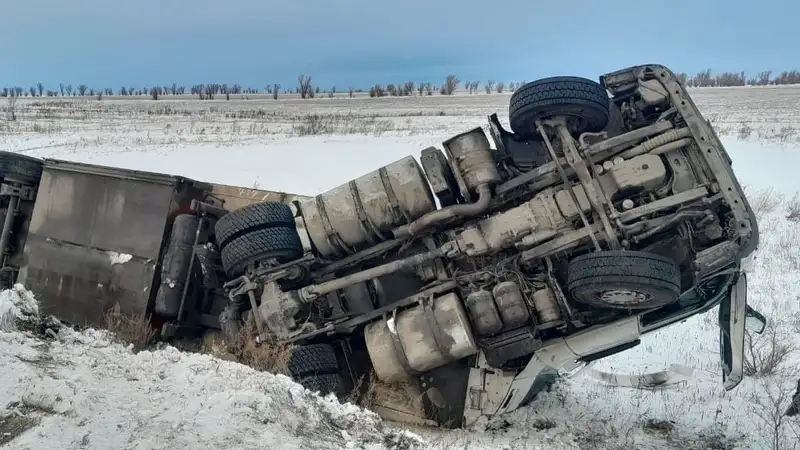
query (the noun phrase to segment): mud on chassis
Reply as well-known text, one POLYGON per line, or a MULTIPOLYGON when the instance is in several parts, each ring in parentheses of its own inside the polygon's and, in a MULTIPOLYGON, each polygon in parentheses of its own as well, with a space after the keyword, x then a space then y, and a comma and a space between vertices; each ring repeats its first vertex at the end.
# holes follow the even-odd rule
POLYGON ((421 152, 422 169, 411 155, 294 206, 262 203, 224 214, 214 226, 224 268, 232 280, 225 284, 230 300, 219 321, 226 335, 234 336, 243 320, 254 320, 260 335, 300 344, 289 369, 301 383, 320 391, 341 393, 372 370, 382 382, 411 385, 419 402, 386 401, 378 406, 383 415, 396 419, 454 425, 512 410, 528 402, 559 373, 572 372, 593 361, 638 345, 640 336, 720 305, 721 356, 725 388, 732 389, 741 380, 743 342, 746 318, 763 330, 764 319, 746 304, 746 280, 740 262, 758 246, 758 226, 721 143, 672 72, 662 66, 646 64, 601 76, 599 83, 576 77, 554 77, 526 84, 512 95, 509 116, 512 131, 505 130, 493 114, 488 125, 494 148, 480 127, 443 142, 444 151, 431 147, 421 152), (293 221, 300 218, 310 251, 305 252, 293 221))

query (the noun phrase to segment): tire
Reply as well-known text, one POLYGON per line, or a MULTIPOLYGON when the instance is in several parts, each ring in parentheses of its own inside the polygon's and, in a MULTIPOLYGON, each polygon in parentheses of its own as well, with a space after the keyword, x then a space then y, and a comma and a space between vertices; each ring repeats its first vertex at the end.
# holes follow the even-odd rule
POLYGON ((316 392, 323 396, 333 393, 338 396, 342 394, 344 383, 339 373, 340 367, 333 346, 326 344, 311 344, 295 348, 289 361, 288 368, 290 376, 297 382, 310 391, 316 392))
POLYGON ((681 276, 679 266, 671 259, 651 253, 634 251, 600 251, 579 256, 571 261, 568 266, 568 289, 573 298, 582 303, 601 308, 626 309, 646 309, 664 306, 676 302, 681 292, 681 276))
POLYGON ((10 152, 1 151, 0 154, 0 177, 25 184, 38 184, 42 174, 43 168, 43 162, 39 159, 10 152))
POLYGON ((295 227, 295 220, 289 205, 282 203, 265 202, 250 205, 228 213, 221 217, 215 225, 215 234, 218 245, 223 246, 232 240, 248 232, 274 227, 295 227))
POLYGON ((223 246, 220 253, 222 265, 227 275, 232 278, 244 274, 248 266, 265 259, 276 258, 280 263, 285 263, 301 257, 303 253, 303 247, 297 229, 293 227, 278 227, 259 229, 242 235, 231 240, 223 246))
POLYGON ((311 392, 315 392, 322 396, 326 396, 332 393, 338 397, 344 393, 344 384, 340 374, 323 374, 325 375, 311 376, 296 379, 295 381, 311 392))
POLYGON ((516 90, 510 99, 509 110, 510 126, 513 132, 524 138, 535 137, 539 135, 535 124, 536 120, 557 116, 567 116, 573 120, 574 126, 571 131, 578 134, 585 132, 599 132, 605 128, 609 119, 609 99, 607 91, 598 83, 585 78, 561 76, 542 79, 528 83, 516 90))
POLYGON ((620 108, 611 102, 609 102, 609 117, 608 122, 603 131, 605 131, 608 139, 625 133, 625 123, 620 108))
POLYGON ((310 344, 295 348, 289 361, 288 368, 290 375, 294 378, 300 378, 314 375, 337 374, 340 368, 333 346, 326 344, 310 344))

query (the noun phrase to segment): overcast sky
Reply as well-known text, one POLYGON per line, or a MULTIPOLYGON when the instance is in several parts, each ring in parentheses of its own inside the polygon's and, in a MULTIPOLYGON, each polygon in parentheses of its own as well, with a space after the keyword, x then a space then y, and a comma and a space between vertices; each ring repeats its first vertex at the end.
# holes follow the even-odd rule
POLYGON ((30 86, 39 81, 54 89, 61 82, 77 85, 82 82, 94 88, 205 83, 235 83, 261 89, 270 82, 294 86, 299 73, 312 75, 316 86, 344 88, 407 80, 440 82, 449 72, 466 79, 517 81, 562 74, 595 77, 603 72, 637 64, 656 62, 665 64, 677 71, 695 72, 708 67, 718 71, 746 71, 751 74, 767 68, 777 71, 800 67, 800 3, 796 0, 602 0, 522 0, 478 1, 405 0, 393 2, 369 0, 0 0, 3 36, 0 86, 30 86))

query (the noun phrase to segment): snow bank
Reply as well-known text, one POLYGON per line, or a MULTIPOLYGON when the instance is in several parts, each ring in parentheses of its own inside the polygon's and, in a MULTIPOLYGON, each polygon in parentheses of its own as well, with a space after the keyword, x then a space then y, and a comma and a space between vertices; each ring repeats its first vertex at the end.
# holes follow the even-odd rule
MULTIPOLYGON (((46 342, 32 335, 14 331, 0 332, 0 406, 0 418, 26 417, 29 428, 7 430, 0 419, 0 445, 4 435, 9 449, 122 448, 131 449, 202 448, 335 449, 401 449, 424 448, 419 438, 412 434, 388 429, 376 415, 350 404, 340 404, 334 397, 322 398, 309 392, 285 377, 258 372, 239 364, 218 360, 207 355, 183 353, 172 347, 135 353, 115 342, 107 332, 91 330, 80 333, 65 328, 60 331, 56 340, 46 342)), ((31 294, 17 287, 1 295, 22 311, 20 299, 32 299, 31 294)))

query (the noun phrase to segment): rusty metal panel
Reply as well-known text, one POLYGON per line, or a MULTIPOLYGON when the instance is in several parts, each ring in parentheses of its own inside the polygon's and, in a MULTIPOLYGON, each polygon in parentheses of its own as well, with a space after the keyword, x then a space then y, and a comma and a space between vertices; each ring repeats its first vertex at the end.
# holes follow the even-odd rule
POLYGON ((212 197, 222 201, 222 207, 228 211, 232 211, 252 204, 264 202, 278 202, 291 204, 295 200, 303 200, 311 198, 307 196, 297 195, 282 192, 272 191, 218 184, 214 184, 211 189, 210 193, 212 197))
POLYGON ((129 171, 127 176, 118 176, 127 173, 119 169, 109 170, 100 166, 81 165, 77 166, 52 165, 46 164, 42 176, 29 230, 30 234, 94 248, 112 250, 141 257, 157 259, 159 255, 168 215, 173 197, 176 179, 165 175, 149 174, 139 177, 140 173, 129 171))
POLYGON ((149 302, 157 261, 132 255, 61 242, 40 236, 29 236, 25 249, 25 257, 30 263, 22 268, 19 279, 38 297, 42 311, 46 314, 52 314, 75 325, 100 327, 104 325, 104 313, 116 304, 120 305, 121 312, 132 315, 144 315, 148 313, 149 302))

